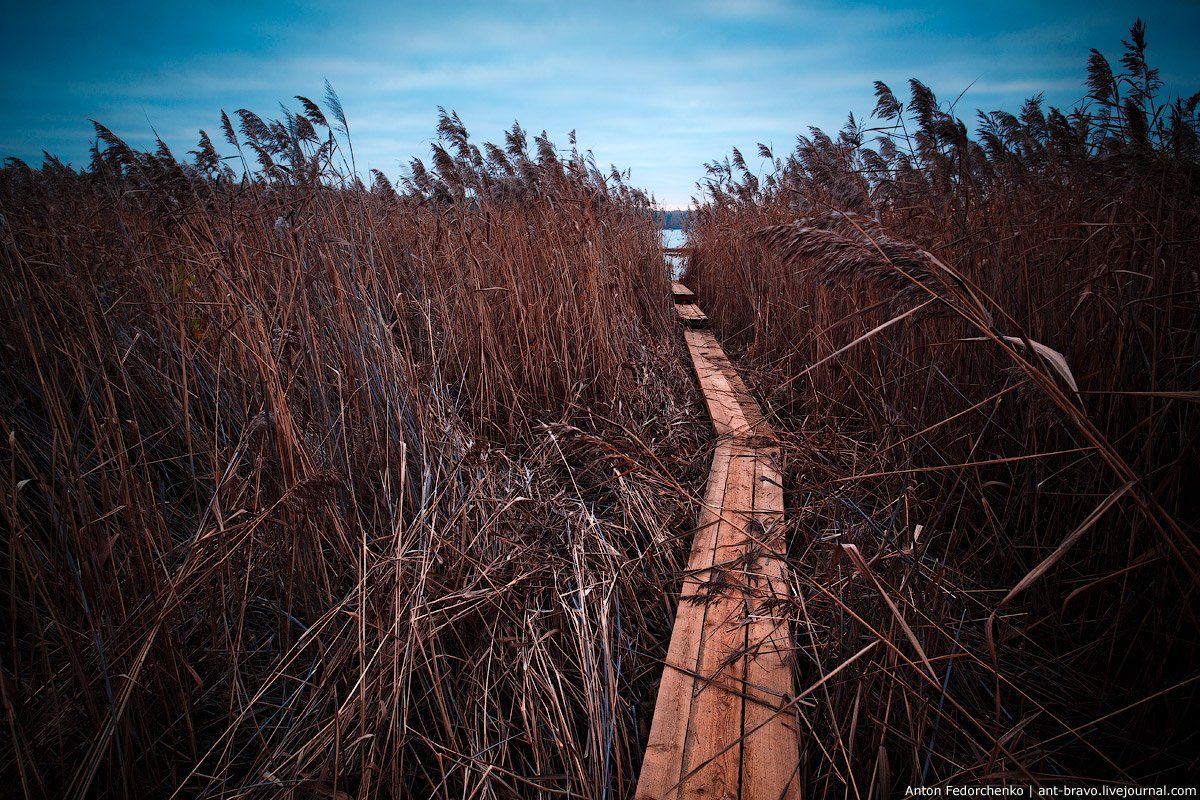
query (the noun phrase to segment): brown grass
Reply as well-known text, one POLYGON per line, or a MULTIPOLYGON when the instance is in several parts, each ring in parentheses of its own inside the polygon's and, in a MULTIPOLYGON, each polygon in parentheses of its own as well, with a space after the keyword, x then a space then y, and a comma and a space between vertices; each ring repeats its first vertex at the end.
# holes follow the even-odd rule
POLYGON ((912 785, 975 781, 1035 783, 1098 779, 1152 783, 1188 782, 1197 767, 1197 524, 1200 351, 1196 247, 1200 237, 1200 171, 1196 111, 1200 95, 1164 105, 1155 73, 1144 61, 1144 29, 1137 24, 1117 75, 1097 52, 1089 63, 1089 99, 1069 116, 1030 100, 1019 114, 982 114, 974 137, 917 81, 905 106, 881 83, 874 129, 853 121, 836 139, 816 131, 785 158, 759 152, 772 165, 764 179, 754 174, 740 153, 710 167, 705 204, 693 217, 694 260, 685 278, 733 351, 753 368, 752 382, 785 434, 788 506, 796 527, 791 556, 797 598, 790 606, 802 689, 832 675, 800 710, 806 789, 815 796, 889 797, 912 785))
POLYGON ((222 115, 236 166, 255 164, 246 179, 225 164, 206 135, 189 163, 166 150, 137 154, 100 125, 92 166, 79 174, 51 159, 38 171, 13 161, 0 174, 0 368, 2 599, 0 784, 25 797, 424 797, 611 796, 628 792, 636 775, 673 611, 666 590, 678 579, 691 523, 687 490, 702 477, 704 428, 697 415, 646 196, 539 137, 531 154, 521 129, 482 156, 455 115, 443 115, 432 168, 416 162, 402 194, 378 173, 369 189, 353 177, 346 121, 334 95, 274 122, 240 111, 238 129, 222 115))

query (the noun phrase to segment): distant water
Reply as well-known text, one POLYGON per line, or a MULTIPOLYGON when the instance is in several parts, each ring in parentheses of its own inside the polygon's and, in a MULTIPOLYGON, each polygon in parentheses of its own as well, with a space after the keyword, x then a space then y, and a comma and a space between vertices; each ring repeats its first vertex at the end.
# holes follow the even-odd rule
MULTIPOLYGON (((686 237, 685 232, 679 229, 662 229, 660 233, 662 248, 681 247, 686 245, 686 237)), ((683 257, 675 255, 668 255, 664 257, 671 266, 671 279, 680 279, 686 261, 683 257)))
POLYGON ((664 229, 660 231, 662 247, 680 247, 685 245, 686 241, 686 235, 684 231, 680 229, 664 229))

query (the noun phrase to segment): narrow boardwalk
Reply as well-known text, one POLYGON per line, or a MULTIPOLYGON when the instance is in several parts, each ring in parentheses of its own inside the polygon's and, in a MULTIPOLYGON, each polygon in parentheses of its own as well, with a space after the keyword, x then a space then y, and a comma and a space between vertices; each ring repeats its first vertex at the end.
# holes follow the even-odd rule
POLYGON ((691 357, 718 440, 686 572, 636 796, 637 800, 692 798, 776 800, 798 796, 798 739, 788 702, 794 691, 787 655, 787 626, 772 615, 771 600, 787 594, 786 566, 778 556, 784 549, 782 487, 776 465, 779 453, 759 407, 712 334, 691 290, 674 282, 673 291, 691 357))

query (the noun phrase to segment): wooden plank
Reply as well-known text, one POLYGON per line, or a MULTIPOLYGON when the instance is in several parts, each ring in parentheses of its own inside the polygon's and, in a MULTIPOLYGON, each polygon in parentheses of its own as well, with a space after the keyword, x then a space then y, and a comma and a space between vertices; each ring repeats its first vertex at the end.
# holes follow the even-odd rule
POLYGON ((707 374, 713 375, 712 379, 699 378, 706 401, 712 396, 721 396, 727 404, 736 405, 741 410, 740 419, 741 423, 736 430, 724 431, 717 429, 718 435, 750 436, 760 432, 756 424, 761 428, 762 415, 713 334, 707 331, 690 330, 685 332, 685 338, 688 342, 694 368, 699 376, 702 369, 707 374))
POLYGON ((677 281, 673 281, 671 285, 673 297, 676 303, 694 303, 696 299, 696 295, 688 287, 677 281))
POLYGON ((703 328, 707 327, 708 321, 707 317, 697 305, 688 303, 689 304, 675 304, 677 314, 686 326, 693 329, 703 328))
POLYGON ((798 734, 794 723, 794 710, 786 705, 794 689, 789 660, 790 640, 788 625, 771 606, 773 600, 787 597, 789 593, 784 564, 777 556, 785 552, 783 491, 777 467, 778 451, 774 448, 759 448, 756 455, 753 523, 750 530, 752 545, 762 547, 763 554, 756 563, 746 565, 747 581, 751 589, 750 618, 747 633, 749 651, 747 656, 743 754, 741 784, 743 798, 799 796, 798 734))
POLYGON ((689 330, 685 332, 685 337, 711 421, 718 437, 726 438, 743 433, 748 427, 748 422, 732 388, 728 381, 727 373, 712 358, 712 344, 715 340, 710 332, 689 330))

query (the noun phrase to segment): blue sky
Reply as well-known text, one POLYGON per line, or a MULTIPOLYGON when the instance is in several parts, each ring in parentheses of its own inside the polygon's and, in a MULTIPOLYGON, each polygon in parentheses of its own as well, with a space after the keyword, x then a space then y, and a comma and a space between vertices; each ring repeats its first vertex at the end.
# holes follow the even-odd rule
POLYGON ((218 110, 245 107, 268 116, 297 94, 320 98, 327 77, 339 92, 350 121, 359 163, 397 177, 411 156, 427 156, 439 104, 457 110, 475 139, 498 140, 514 119, 565 146, 569 129, 577 129, 581 146, 593 151, 599 164, 624 167, 667 208, 686 205, 706 162, 739 147, 749 155, 761 140, 784 150, 808 125, 837 129, 850 111, 863 117, 873 108, 872 81, 881 78, 901 94, 909 77, 919 77, 948 102, 973 83, 957 108, 969 117, 976 108, 1010 108, 1039 90, 1054 104, 1070 106, 1082 97, 1087 48, 1098 47, 1115 62, 1128 26, 1138 14, 1148 21, 1151 60, 1161 68, 1169 92, 1188 94, 1200 88, 1200 3, 1046 2, 878 4, 761 0, 683 3, 445 2, 435 4, 268 2, 115 2, 8 5, 0 31, 0 155, 37 160, 43 148, 75 164, 85 163, 93 117, 133 144, 147 146, 155 129, 180 156, 194 146, 200 127, 219 139, 218 110))

